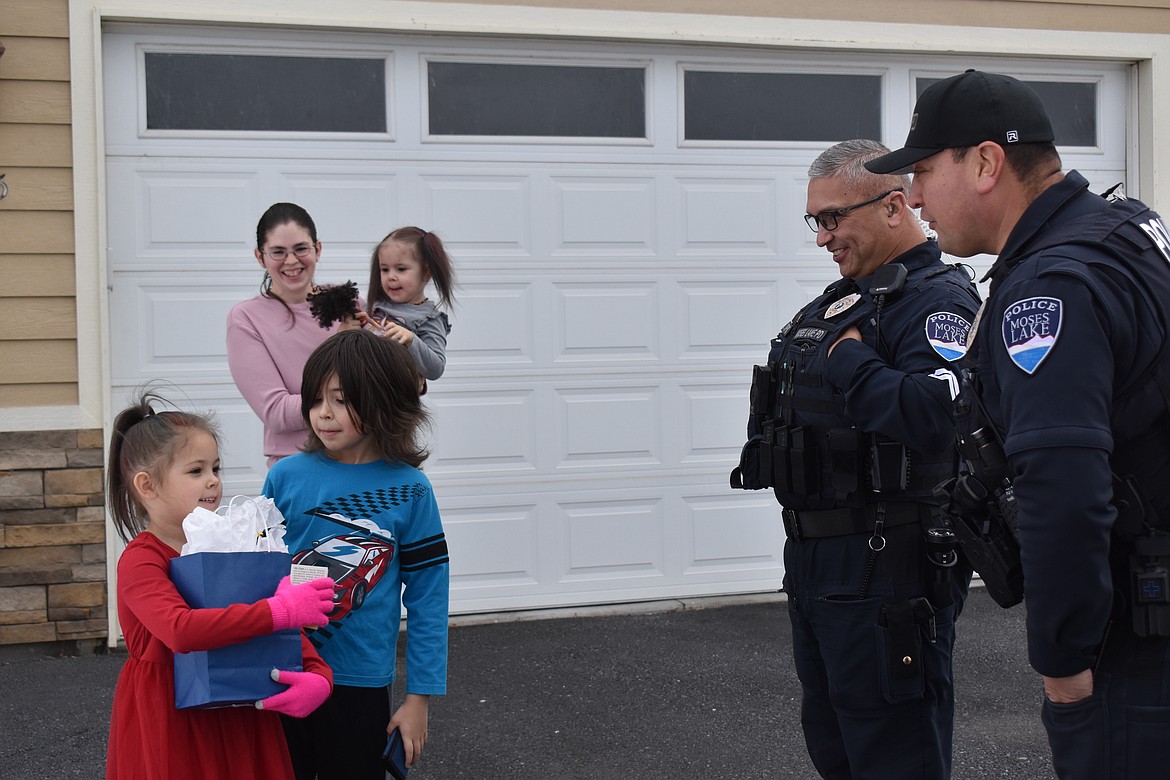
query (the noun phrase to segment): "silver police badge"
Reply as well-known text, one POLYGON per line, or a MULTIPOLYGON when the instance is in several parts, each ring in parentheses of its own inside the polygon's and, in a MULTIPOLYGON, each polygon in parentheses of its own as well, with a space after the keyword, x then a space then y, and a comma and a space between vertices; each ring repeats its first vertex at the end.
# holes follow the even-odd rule
POLYGON ((853 293, 834 302, 826 311, 824 316, 827 320, 847 310, 856 304, 861 298, 860 293, 853 293))

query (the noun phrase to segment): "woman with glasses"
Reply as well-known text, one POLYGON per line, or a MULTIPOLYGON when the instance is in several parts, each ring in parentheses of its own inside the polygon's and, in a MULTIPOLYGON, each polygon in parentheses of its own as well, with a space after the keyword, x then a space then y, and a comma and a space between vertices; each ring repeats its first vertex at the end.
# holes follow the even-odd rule
POLYGON ((306 210, 293 203, 276 203, 263 214, 257 226, 257 244, 254 255, 264 273, 260 294, 233 307, 227 322, 227 353, 230 370, 239 391, 264 424, 264 451, 269 467, 281 458, 299 451, 308 436, 301 412, 301 378, 304 365, 310 353, 332 333, 346 325, 323 328, 311 313, 307 298, 313 289, 313 277, 321 251, 314 222, 306 210))

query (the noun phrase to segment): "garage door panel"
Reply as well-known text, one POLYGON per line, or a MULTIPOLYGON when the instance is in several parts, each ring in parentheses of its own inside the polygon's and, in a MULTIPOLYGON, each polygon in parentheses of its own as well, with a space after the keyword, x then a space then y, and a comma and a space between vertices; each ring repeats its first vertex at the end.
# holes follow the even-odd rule
POLYGON ((557 395, 559 418, 556 469, 609 469, 621 466, 654 466, 662 463, 662 447, 659 411, 660 386, 637 387, 558 388, 557 395))
POLYGON ((526 177, 484 175, 463 177, 445 176, 423 176, 422 183, 425 194, 425 216, 429 225, 441 235, 449 252, 475 254, 486 256, 527 257, 531 255, 530 215, 532 207, 530 180, 526 177))
POLYGON ((777 206, 775 181, 771 179, 728 177, 720 179, 678 179, 676 186, 679 243, 677 250, 678 256, 724 256, 747 257, 774 256, 777 250, 776 221, 777 206))
POLYGON ((552 184, 555 195, 554 235, 551 254, 558 255, 623 256, 654 256, 658 254, 657 188, 654 179, 615 175, 611 177, 553 177, 552 184))
POLYGON ((142 172, 138 174, 145 218, 140 227, 139 253, 145 255, 207 256, 208 251, 239 252, 241 236, 241 215, 249 214, 260 187, 259 177, 254 171, 220 172, 211 173, 187 172, 177 175, 172 173, 142 172))
POLYGON ((585 360, 608 362, 638 361, 643 364, 659 360, 658 285, 645 282, 612 280, 604 284, 554 283, 560 317, 556 317, 553 335, 555 340, 554 363, 570 363, 585 360))
POLYGON ((116 207, 126 218, 110 221, 109 240, 109 268, 183 269, 177 262, 199 262, 201 269, 228 268, 242 256, 251 257, 248 235, 254 234, 255 204, 263 187, 261 177, 255 168, 243 169, 197 170, 187 162, 184 169, 159 170, 159 161, 112 161, 108 167, 109 189, 121 193, 116 207))
POLYGON ((241 289, 214 283, 206 277, 192 279, 186 284, 176 284, 176 275, 120 274, 110 297, 111 330, 120 346, 111 353, 112 380, 117 384, 134 384, 156 379, 166 379, 179 383, 223 381, 228 375, 225 350, 227 314, 243 298, 241 289))
POLYGON ((742 378, 730 384, 712 385, 684 385, 679 388, 684 412, 677 418, 681 435, 681 450, 677 462, 684 465, 724 466, 737 462, 744 439, 748 409, 747 399, 742 378))
POLYGON ((427 472, 437 476, 473 475, 488 472, 500 474, 535 473, 538 469, 539 435, 547 436, 547 425, 539 426, 535 389, 466 389, 461 392, 428 393, 425 400, 437 422, 431 456, 426 467, 427 472))
POLYGON ((742 496, 684 496, 682 520, 685 536, 689 542, 688 561, 684 570, 685 576, 735 573, 741 575, 773 577, 778 588, 782 569, 783 533, 771 494, 767 491, 747 500, 742 496))
POLYGON ((457 312, 454 316, 453 331, 448 335, 447 358, 449 367, 467 367, 520 368, 533 366, 535 359, 537 334, 541 331, 536 326, 533 283, 496 284, 464 279, 460 283, 457 312))
POLYGON ((639 498, 620 500, 573 502, 558 502, 557 509, 567 530, 559 556, 562 566, 559 581, 580 586, 592 581, 622 579, 662 578, 666 576, 663 544, 664 528, 662 501, 639 498))
POLYGON ((540 533, 537 504, 531 503, 443 509, 443 520, 451 555, 451 588, 453 592, 487 589, 496 591, 535 590, 541 581, 540 562, 540 533))
POLYGON ((758 278, 727 281, 712 279, 697 281, 687 280, 680 285, 681 303, 679 310, 682 320, 677 331, 685 334, 680 359, 684 361, 708 361, 722 358, 731 361, 741 361, 746 357, 758 355, 769 334, 776 331, 776 317, 786 286, 778 282, 773 273, 758 278))

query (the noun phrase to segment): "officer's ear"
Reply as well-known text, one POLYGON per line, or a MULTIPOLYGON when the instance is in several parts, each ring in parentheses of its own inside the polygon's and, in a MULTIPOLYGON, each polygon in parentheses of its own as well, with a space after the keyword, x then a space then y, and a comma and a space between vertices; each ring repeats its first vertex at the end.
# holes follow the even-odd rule
POLYGON ((986 194, 994 190, 1009 168, 1004 150, 998 143, 988 141, 980 144, 973 149, 973 153, 969 152, 965 161, 969 161, 975 181, 975 191, 980 194, 986 194))
POLYGON ((907 206, 904 193, 900 191, 895 191, 889 194, 884 206, 887 218, 893 218, 901 212, 905 213, 907 206))

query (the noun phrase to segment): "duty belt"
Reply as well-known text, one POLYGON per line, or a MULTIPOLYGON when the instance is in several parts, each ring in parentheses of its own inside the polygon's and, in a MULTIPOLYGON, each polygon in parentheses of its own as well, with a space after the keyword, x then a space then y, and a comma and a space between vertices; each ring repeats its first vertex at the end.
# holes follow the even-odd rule
MULTIPOLYGON (((838 536, 873 532, 875 524, 876 512, 873 507, 868 506, 864 508, 842 508, 827 510, 800 510, 782 509, 783 524, 787 537, 796 541, 807 539, 838 536)), ((884 528, 890 528, 917 522, 930 510, 927 506, 914 502, 892 502, 885 505, 884 528)))

